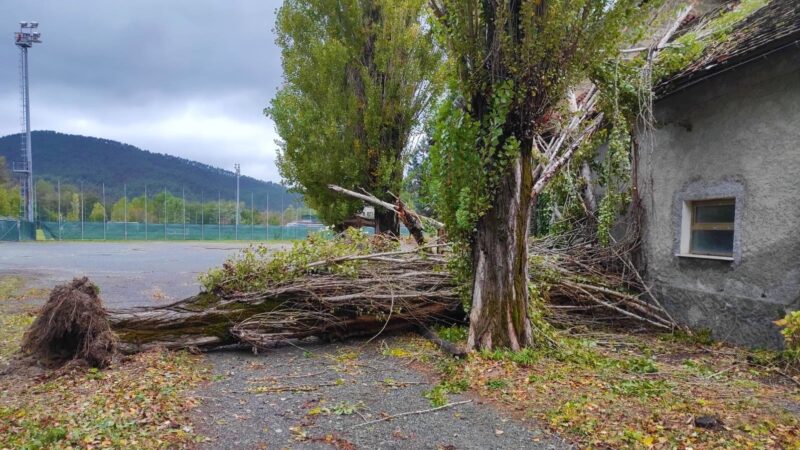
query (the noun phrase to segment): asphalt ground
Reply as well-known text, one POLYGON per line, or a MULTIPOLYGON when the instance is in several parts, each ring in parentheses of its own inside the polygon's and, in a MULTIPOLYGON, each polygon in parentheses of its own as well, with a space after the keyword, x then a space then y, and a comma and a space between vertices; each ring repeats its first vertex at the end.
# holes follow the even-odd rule
MULTIPOLYGON (((201 289, 197 277, 213 267, 220 266, 226 258, 247 247, 246 243, 172 242, 24 242, 20 243, 0 243, 0 275, 19 275, 26 279, 29 286, 48 289, 58 284, 70 281, 73 277, 86 276, 100 287, 102 299, 108 308, 122 308, 151 305, 176 300, 196 294, 201 289)), ((279 248, 289 245, 285 243, 269 243, 270 247, 279 248)))
MULTIPOLYGON (((267 449, 280 448, 303 449, 330 448, 353 449, 558 449, 571 447, 560 439, 545 432, 532 421, 520 422, 476 397, 451 395, 449 402, 473 401, 440 410, 407 415, 371 424, 365 423, 388 416, 431 409, 431 402, 423 395, 438 382, 409 361, 386 354, 385 349, 404 337, 382 337, 369 343, 357 340, 334 344, 304 343, 301 347, 285 346, 255 354, 239 351, 214 352, 206 355, 213 367, 213 379, 195 393, 202 403, 192 412, 195 429, 210 439, 199 446, 203 449, 267 449)), ((198 276, 248 245, 243 243, 172 242, 31 242, 27 243, 0 243, 0 274, 24 277, 26 288, 49 288, 79 276, 87 276, 101 288, 101 296, 108 307, 117 308, 151 305, 187 297, 200 291, 198 276)), ((270 243, 277 250, 287 243, 270 243)))

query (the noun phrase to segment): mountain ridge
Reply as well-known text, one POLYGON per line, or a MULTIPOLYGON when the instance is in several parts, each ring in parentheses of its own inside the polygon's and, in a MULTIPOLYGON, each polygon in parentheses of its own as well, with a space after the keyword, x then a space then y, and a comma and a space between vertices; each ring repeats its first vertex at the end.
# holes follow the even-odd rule
MULTIPOLYGON (((34 159, 34 169, 37 180, 42 179, 55 183, 60 179, 62 183, 81 184, 92 190, 100 190, 105 183, 106 194, 112 197, 122 196, 126 186, 129 197, 142 194, 146 188, 153 193, 166 189, 177 196, 185 190, 187 199, 196 200, 220 197, 229 200, 235 199, 236 185, 234 172, 189 159, 142 149, 126 143, 103 138, 62 133, 48 130, 32 131, 34 159)), ((240 176, 240 201, 250 204, 251 195, 257 209, 280 210, 288 206, 302 204, 302 198, 298 195, 287 191, 285 187, 277 183, 259 180, 249 176, 240 176)), ((0 156, 4 156, 10 170, 13 161, 20 161, 20 133, 0 137, 0 156)))

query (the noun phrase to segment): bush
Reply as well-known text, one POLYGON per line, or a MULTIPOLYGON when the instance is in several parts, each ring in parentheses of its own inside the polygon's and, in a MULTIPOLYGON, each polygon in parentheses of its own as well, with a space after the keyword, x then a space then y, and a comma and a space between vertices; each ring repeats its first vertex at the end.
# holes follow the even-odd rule
POLYGON ((781 332, 784 338, 787 356, 788 356, 795 361, 800 361, 800 311, 788 312, 784 318, 775 322, 775 324, 782 328, 781 332))

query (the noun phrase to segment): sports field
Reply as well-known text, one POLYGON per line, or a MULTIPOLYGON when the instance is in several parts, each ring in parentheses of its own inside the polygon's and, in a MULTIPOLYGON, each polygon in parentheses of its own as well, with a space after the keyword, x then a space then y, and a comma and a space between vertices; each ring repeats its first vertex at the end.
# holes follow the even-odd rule
MULTIPOLYGON (((250 244, 244 243, 168 242, 0 242, 0 275, 18 275, 26 280, 29 286, 49 288, 78 276, 87 276, 100 287, 103 300, 108 307, 114 308, 146 305, 178 299, 195 294, 199 289, 197 276, 211 268, 222 264, 226 258, 250 244)), ((290 245, 285 243, 268 243, 276 249, 290 245)))

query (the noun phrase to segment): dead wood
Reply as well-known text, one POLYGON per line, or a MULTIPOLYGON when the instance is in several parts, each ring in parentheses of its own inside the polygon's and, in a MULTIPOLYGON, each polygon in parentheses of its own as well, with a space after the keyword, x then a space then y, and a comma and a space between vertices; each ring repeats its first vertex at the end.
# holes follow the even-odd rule
POLYGON ((425 245, 423 220, 437 229, 444 229, 444 224, 433 219, 418 214, 410 209, 397 196, 394 204, 381 200, 368 192, 360 193, 349 190, 336 185, 330 184, 329 189, 351 197, 359 199, 376 206, 384 208, 395 213, 400 221, 403 223, 415 240, 418 245, 425 245))
POLYGON ((661 305, 645 283, 630 259, 640 245, 638 230, 632 229, 625 232, 626 238, 612 242, 606 246, 598 244, 590 227, 577 227, 573 232, 532 241, 529 250, 531 257, 530 275, 534 283, 548 286, 544 294, 546 303, 551 311, 550 320, 570 327, 585 318, 584 323, 598 323, 627 325, 632 322, 666 330, 681 328, 661 305))
POLYGON ((125 352, 135 352, 154 347, 205 349, 240 343, 256 348, 269 348, 283 342, 313 337, 333 340, 412 328, 433 321, 453 322, 463 316, 451 277, 444 269, 445 260, 434 255, 420 255, 418 251, 396 251, 344 257, 308 264, 304 275, 285 282, 276 283, 256 292, 214 293, 206 292, 168 305, 112 311, 107 315, 111 326, 120 338, 120 349, 125 352), (358 261, 357 272, 351 276, 318 269, 349 261, 358 261))
MULTIPOLYGON (((157 347, 204 350, 234 344, 245 345, 256 349, 273 347, 281 343, 314 337, 329 340, 361 336, 372 338, 386 332, 404 330, 426 330, 432 322, 463 323, 464 315, 454 280, 446 269, 449 254, 431 254, 424 251, 446 244, 431 244, 421 248, 337 257, 305 264, 301 269, 292 268, 298 275, 251 292, 225 289, 202 293, 167 305, 106 311, 94 286, 85 278, 57 287, 39 317, 26 334, 23 346, 26 351, 48 361, 61 362, 79 358, 96 367, 108 364, 115 350, 130 353, 157 347), (349 271, 331 270, 343 264, 354 264, 349 271)), ((572 233, 530 241, 530 276, 550 309, 549 320, 571 326, 578 318, 587 323, 635 323, 663 329, 673 329, 677 326, 660 305, 627 258, 635 251, 638 241, 632 238, 603 247, 597 244, 590 230, 579 227, 572 233)), ((423 335, 451 354, 462 355, 464 350, 444 341, 433 333, 423 331, 423 335)))

